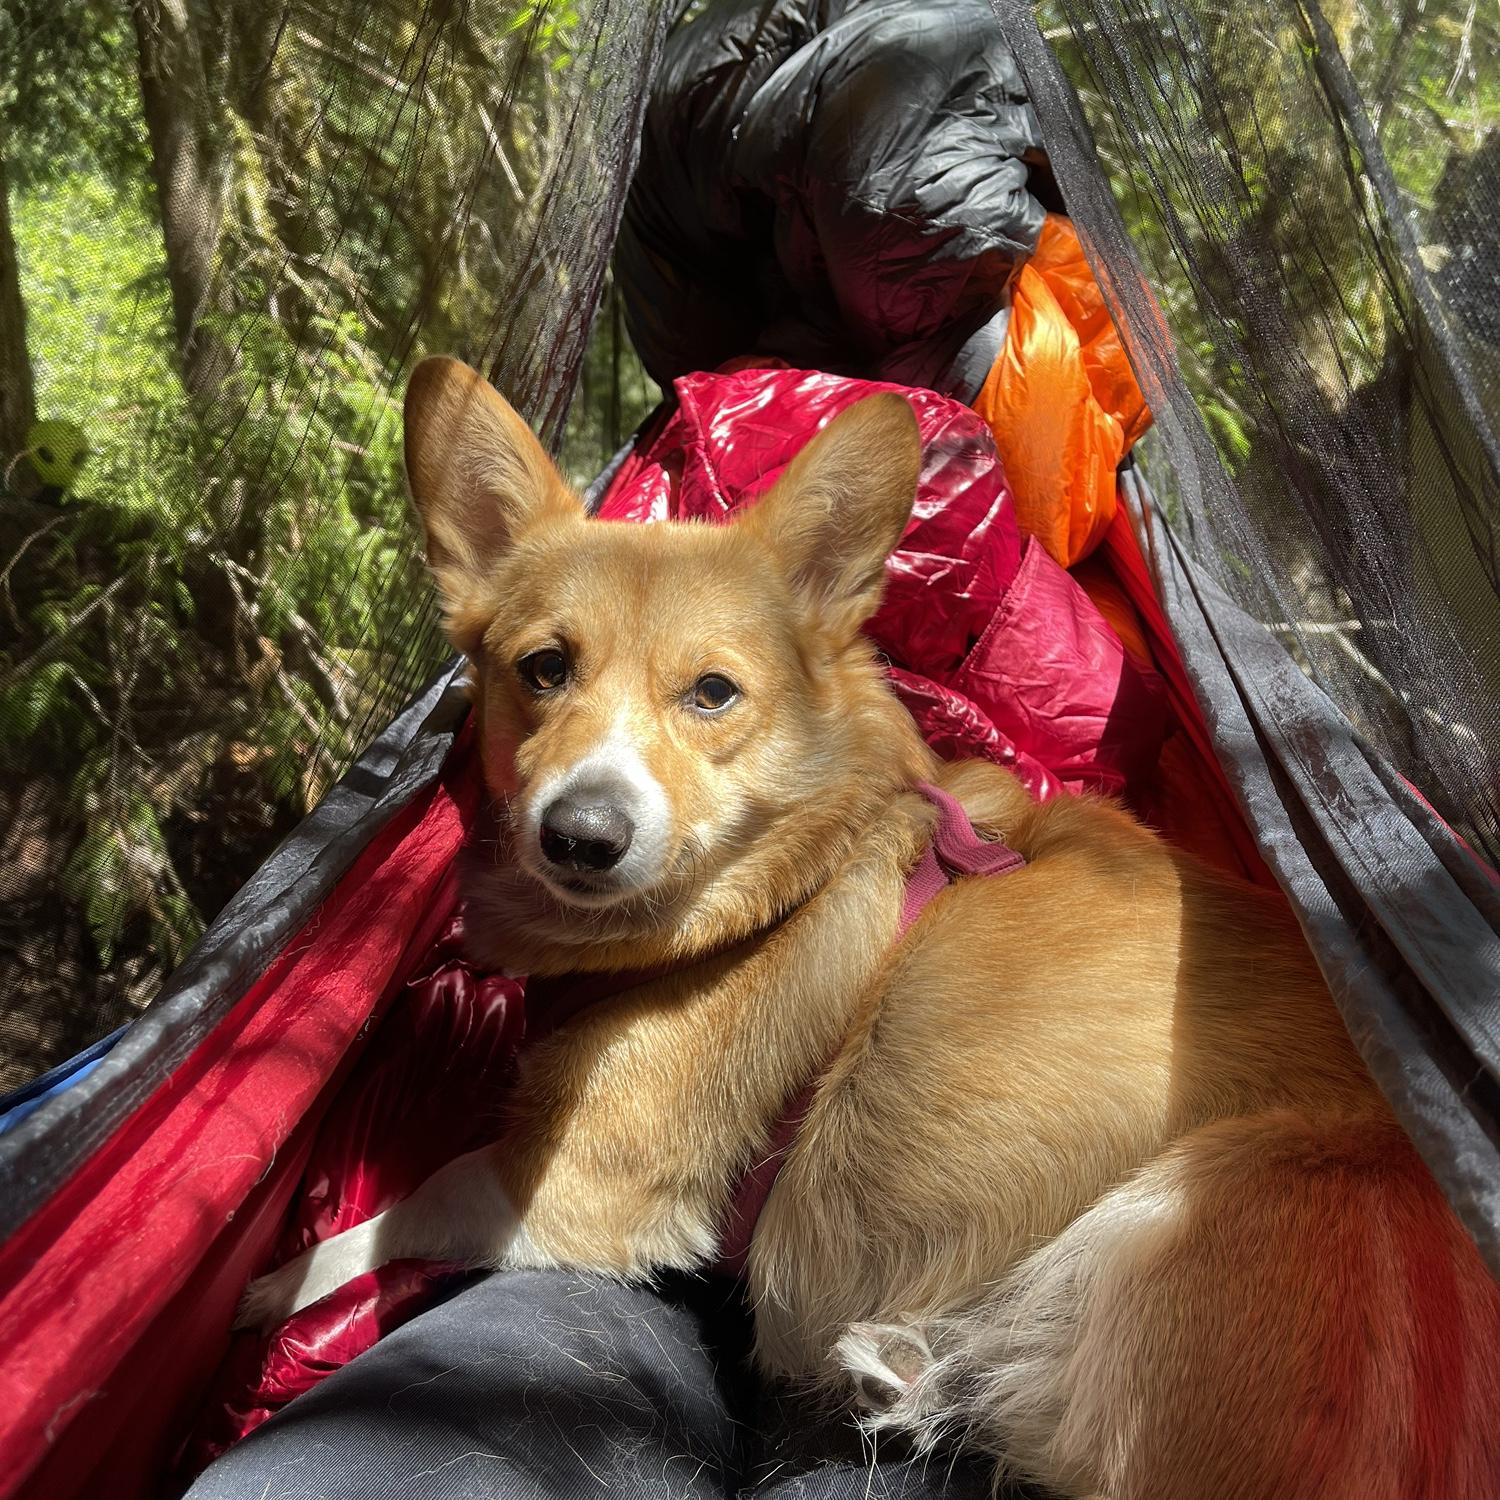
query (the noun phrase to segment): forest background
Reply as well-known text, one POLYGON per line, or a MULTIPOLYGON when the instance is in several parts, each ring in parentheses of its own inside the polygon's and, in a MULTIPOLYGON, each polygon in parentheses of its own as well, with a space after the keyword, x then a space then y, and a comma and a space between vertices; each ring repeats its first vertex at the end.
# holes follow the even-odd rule
MULTIPOLYGON (((0 1090, 31 1077, 138 1012, 240 884, 443 658, 399 474, 401 373, 421 354, 453 351, 490 370, 533 352, 542 365, 529 406, 572 480, 586 484, 660 398, 627 340, 597 225, 611 221, 623 126, 643 59, 613 37, 608 4, 486 0, 0 0, 0 1090)), ((1495 200, 1497 169, 1496 7, 1463 0, 1343 0, 1326 6, 1434 275, 1474 275, 1453 257, 1495 230, 1467 224, 1465 203, 1495 200)), ((1238 400, 1246 375, 1197 317, 1201 292, 1163 228, 1163 183, 1144 174, 1073 56, 1077 19, 1044 5, 1043 28, 1071 66, 1115 190, 1225 463, 1242 464, 1258 441, 1253 404, 1238 400)), ((1384 303, 1350 263, 1336 309, 1306 310, 1307 360, 1337 388, 1383 380, 1384 303)), ((1256 7, 1231 6, 1205 31, 1223 51, 1181 65, 1220 70, 1220 115, 1194 122, 1206 141, 1233 142, 1297 35, 1266 22, 1263 77, 1243 62, 1256 7)), ((1252 187, 1246 230, 1297 247, 1316 240, 1317 197, 1294 203, 1252 187)), ((1319 150, 1289 123, 1277 151, 1319 150)), ((1343 250, 1332 223, 1322 253, 1343 250)))

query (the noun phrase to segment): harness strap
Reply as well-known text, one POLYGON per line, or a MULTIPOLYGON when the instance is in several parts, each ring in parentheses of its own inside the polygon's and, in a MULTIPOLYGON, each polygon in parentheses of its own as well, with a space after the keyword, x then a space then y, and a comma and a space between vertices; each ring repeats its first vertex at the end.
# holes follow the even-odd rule
POLYGON ((928 783, 919 783, 916 788, 936 809, 939 817, 931 840, 909 878, 897 933, 899 942, 928 905, 955 877, 1005 875, 1024 866, 1025 858, 1005 844, 981 839, 958 801, 949 794, 928 783))
MULTIPOLYGON (((932 838, 908 878, 896 939, 899 944, 925 909, 955 879, 967 876, 1000 876, 1024 867, 1025 858, 1004 843, 980 838, 958 800, 925 781, 915 788, 939 813, 932 838)), ((743 1276, 754 1229, 777 1176, 812 1103, 819 1079, 814 1077, 794 1097, 773 1128, 767 1152, 736 1184, 721 1233, 718 1269, 737 1278, 743 1276)))

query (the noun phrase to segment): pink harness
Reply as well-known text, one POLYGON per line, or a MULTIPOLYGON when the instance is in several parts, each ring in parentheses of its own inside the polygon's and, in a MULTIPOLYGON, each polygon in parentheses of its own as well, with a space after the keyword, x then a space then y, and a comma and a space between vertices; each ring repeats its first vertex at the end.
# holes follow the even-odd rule
MULTIPOLYGON (((896 936, 898 944, 928 905, 955 879, 970 876, 997 876, 1011 873, 1025 866, 1025 858, 1005 844, 981 839, 957 799, 928 783, 919 783, 916 788, 937 810, 938 816, 932 839, 909 876, 896 936)), ((815 1078, 796 1095, 775 1126, 767 1154, 741 1177, 732 1196, 720 1242, 718 1269, 737 1278, 743 1275, 754 1230, 772 1187, 810 1107, 818 1083, 815 1078)))

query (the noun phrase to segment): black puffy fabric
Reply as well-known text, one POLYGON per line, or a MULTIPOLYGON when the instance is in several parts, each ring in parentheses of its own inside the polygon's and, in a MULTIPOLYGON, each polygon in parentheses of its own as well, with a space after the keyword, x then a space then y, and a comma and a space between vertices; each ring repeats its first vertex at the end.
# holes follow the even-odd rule
POLYGON ((627 204, 615 262, 635 346, 658 382, 750 352, 780 356, 793 365, 908 383, 972 399, 1003 342, 1008 285, 1017 266, 1035 246, 1051 190, 1035 121, 1013 60, 985 0, 719 0, 671 37, 646 120, 640 167, 627 204))

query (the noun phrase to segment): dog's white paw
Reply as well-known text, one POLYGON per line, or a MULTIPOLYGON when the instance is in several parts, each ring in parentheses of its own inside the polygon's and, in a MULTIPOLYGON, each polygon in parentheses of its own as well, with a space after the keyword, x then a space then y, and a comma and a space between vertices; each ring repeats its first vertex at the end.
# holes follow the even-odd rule
POLYGON ((890 1411, 909 1396, 917 1382, 935 1360, 923 1330, 915 1324, 887 1324, 859 1323, 851 1325, 835 1346, 836 1357, 849 1376, 857 1405, 877 1417, 890 1411))
POLYGON ((246 1289, 237 1308, 233 1325, 234 1330, 268 1331, 282 1322, 305 1304, 297 1298, 306 1270, 304 1263, 308 1258, 305 1254, 283 1266, 276 1271, 256 1279, 246 1289))
POLYGON ((270 1330, 304 1307, 311 1305, 382 1262, 385 1257, 378 1252, 377 1218, 321 1242, 275 1271, 252 1282, 241 1299, 234 1323, 236 1329, 270 1330))

